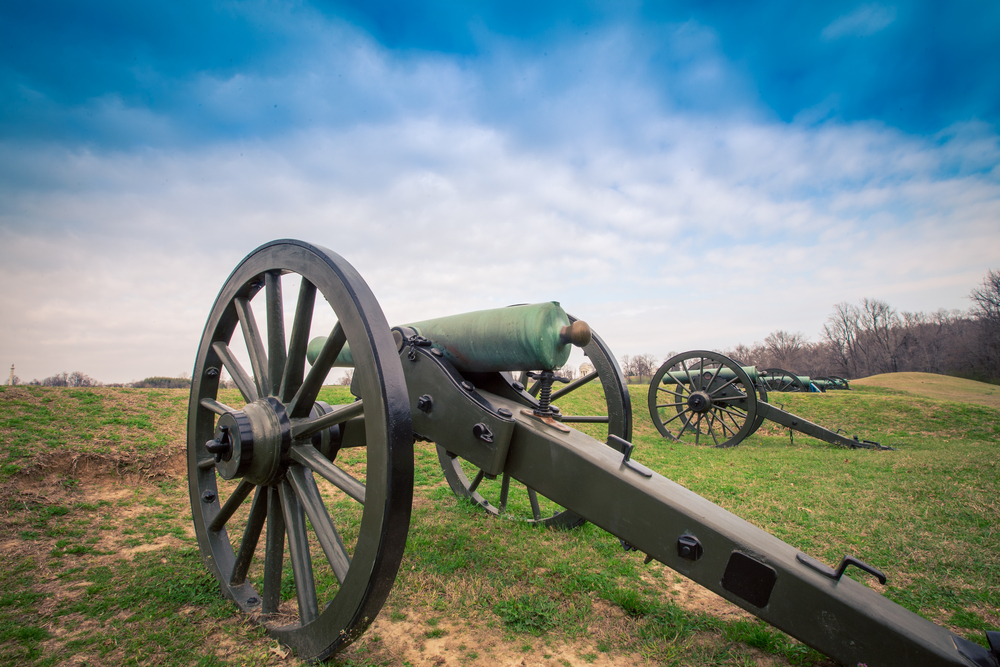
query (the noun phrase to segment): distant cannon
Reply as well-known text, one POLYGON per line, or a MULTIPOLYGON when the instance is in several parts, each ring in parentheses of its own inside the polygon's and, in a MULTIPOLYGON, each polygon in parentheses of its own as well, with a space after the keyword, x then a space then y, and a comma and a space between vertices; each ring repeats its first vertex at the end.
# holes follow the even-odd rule
MULTIPOLYGON (((265 244, 246 257, 227 278, 209 314, 194 364, 188 419, 187 466, 193 522, 203 561, 229 599, 304 660, 323 660, 358 639, 379 613, 395 580, 407 542, 413 493, 415 438, 433 441, 451 457, 467 459, 485 476, 507 476, 615 535, 626 543, 845 665, 1000 667, 1000 633, 987 632, 987 649, 923 618, 843 574, 852 565, 885 582, 883 573, 851 556, 834 569, 635 461, 633 443, 612 433, 602 442, 566 425, 551 403, 557 365, 572 345, 587 347, 585 328, 556 310, 538 326, 510 319, 513 313, 472 314, 449 320, 437 334, 428 323, 390 328, 372 292, 354 268, 336 253, 301 241, 283 240, 265 244), (349 347, 354 370, 351 387, 355 402, 331 406, 317 399, 329 372, 349 347), (337 318, 306 369, 311 328, 327 321, 327 303, 337 318), (223 369, 232 377, 241 397, 227 406, 219 392, 223 369), (537 399, 510 373, 535 370, 540 383, 537 399), (287 338, 283 285, 298 291, 287 338), (475 322, 506 322, 483 330, 475 322), (494 342, 482 347, 480 335, 494 342)), ((747 373, 730 360, 701 354, 701 362, 681 364, 684 379, 670 374, 673 394, 706 397, 723 410, 741 410, 750 422, 774 409, 758 399, 747 373)), ((665 368, 655 379, 654 387, 664 386, 665 368)))
POLYGON ((780 368, 769 368, 757 373, 757 384, 764 387, 767 391, 778 392, 824 392, 828 390, 850 389, 847 379, 834 376, 826 376, 814 378, 798 375, 780 368))
MULTIPOLYGON (((753 367, 744 367, 721 354, 705 351, 692 351, 677 355, 663 363, 653 376, 648 393, 648 406, 653 424, 664 437, 691 444, 730 447, 737 445, 756 431, 766 418, 788 428, 836 445, 850 448, 893 449, 872 441, 845 437, 768 403, 767 398, 768 383, 760 381, 764 376, 753 367)), ((787 374, 786 379, 798 381, 798 377, 787 374)), ((773 368, 769 378, 779 378, 773 368)))
POLYGON ((812 382, 816 386, 822 391, 835 390, 850 390, 849 382, 844 378, 836 376, 822 376, 813 379, 812 382))
POLYGON ((806 392, 811 391, 811 379, 807 376, 800 376, 780 368, 770 368, 757 372, 756 383, 771 392, 806 392))

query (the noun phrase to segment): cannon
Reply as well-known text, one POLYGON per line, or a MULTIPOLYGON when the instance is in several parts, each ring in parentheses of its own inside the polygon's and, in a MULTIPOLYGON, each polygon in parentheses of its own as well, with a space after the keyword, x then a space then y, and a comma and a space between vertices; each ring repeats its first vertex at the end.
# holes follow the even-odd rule
POLYGON ((779 368, 769 368, 757 373, 757 384, 769 391, 786 392, 824 392, 830 390, 850 390, 849 383, 846 379, 836 376, 825 376, 814 378, 807 376, 801 376, 779 368))
POLYGON ((602 442, 566 425, 551 405, 554 365, 571 344, 586 345, 585 326, 574 326, 557 312, 552 324, 528 332, 553 356, 509 353, 520 324, 487 333, 505 350, 478 347, 466 319, 453 320, 454 356, 421 327, 389 326, 370 288, 344 258, 326 249, 300 241, 281 240, 262 245, 238 264, 224 284, 208 316, 195 361, 188 418, 187 462, 193 522, 204 564, 216 578, 224 595, 305 660, 323 660, 357 639, 378 614, 394 582, 405 547, 412 500, 415 438, 433 441, 451 455, 468 460, 486 475, 505 475, 614 534, 623 541, 844 664, 1000 666, 1000 633, 989 634, 990 650, 969 641, 893 603, 843 573, 851 565, 881 577, 880 572, 856 559, 846 558, 836 570, 641 465, 633 456, 633 444, 613 434, 602 442), (352 403, 330 406, 316 398, 331 368, 348 348, 353 362, 352 403), (225 405, 218 393, 223 370, 234 380, 244 405, 225 405), (511 373, 533 369, 542 383, 535 398, 511 373), (287 336, 283 292, 286 286, 298 290, 287 336), (326 335, 307 371, 307 353, 314 325, 326 335), (294 599, 282 603, 282 588, 294 589, 294 599), (263 313, 265 326, 260 328, 255 310, 263 313))
POLYGON ((869 440, 846 437, 779 408, 767 402, 768 383, 761 381, 762 375, 754 366, 741 366, 731 359, 719 353, 697 350, 678 354, 664 362, 652 377, 648 393, 648 407, 653 424, 661 435, 673 440, 696 445, 704 444, 719 447, 734 447, 758 430, 766 418, 790 429, 842 447, 888 450, 893 448, 869 440))
POLYGON ((812 381, 814 385, 824 392, 830 390, 850 390, 849 382, 844 378, 837 376, 822 376, 813 379, 812 381))
POLYGON ((808 376, 800 376, 780 368, 770 368, 757 372, 756 383, 764 387, 767 391, 786 392, 806 392, 811 391, 812 381, 808 376))

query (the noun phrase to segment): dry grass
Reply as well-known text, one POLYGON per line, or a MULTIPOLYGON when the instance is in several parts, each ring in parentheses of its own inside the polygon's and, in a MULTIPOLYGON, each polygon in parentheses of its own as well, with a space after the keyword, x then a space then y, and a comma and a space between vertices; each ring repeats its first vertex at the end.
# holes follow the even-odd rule
POLYGON ((1000 409, 1000 386, 954 377, 928 373, 902 372, 896 373, 882 374, 851 381, 851 385, 881 387, 910 393, 934 399, 976 404, 1000 409))

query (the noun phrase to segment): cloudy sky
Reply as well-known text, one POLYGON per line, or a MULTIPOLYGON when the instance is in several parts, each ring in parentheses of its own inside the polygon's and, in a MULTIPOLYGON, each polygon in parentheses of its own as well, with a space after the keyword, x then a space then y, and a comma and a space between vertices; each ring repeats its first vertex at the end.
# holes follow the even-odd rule
POLYGON ((267 2, 35 2, 0 4, 0 363, 25 381, 75 369, 109 383, 190 372, 207 313, 229 272, 250 250, 274 238, 298 238, 326 246, 351 261, 370 284, 391 323, 522 302, 557 300, 601 334, 617 355, 725 347, 761 340, 772 330, 800 331, 816 341, 835 303, 874 296, 904 311, 969 308, 968 294, 1000 260, 1000 5, 995 2, 817 3, 791 2, 267 2))

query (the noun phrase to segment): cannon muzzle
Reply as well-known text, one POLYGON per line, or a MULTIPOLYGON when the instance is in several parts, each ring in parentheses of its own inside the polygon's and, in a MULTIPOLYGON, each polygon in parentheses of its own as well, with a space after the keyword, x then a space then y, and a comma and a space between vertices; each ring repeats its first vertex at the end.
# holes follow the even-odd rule
MULTIPOLYGON (((431 342, 431 347, 438 350, 460 372, 524 371, 529 370, 554 370, 564 365, 569 358, 571 346, 584 347, 591 341, 591 332, 588 324, 579 320, 572 322, 558 302, 521 305, 472 312, 403 325, 431 342)), ((327 338, 322 336, 313 339, 308 346, 307 358, 310 364, 314 363, 327 338)), ((345 345, 333 366, 353 367, 354 363, 350 348, 345 345)))

